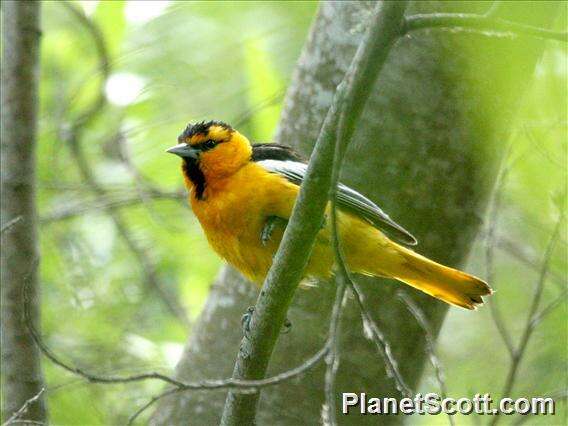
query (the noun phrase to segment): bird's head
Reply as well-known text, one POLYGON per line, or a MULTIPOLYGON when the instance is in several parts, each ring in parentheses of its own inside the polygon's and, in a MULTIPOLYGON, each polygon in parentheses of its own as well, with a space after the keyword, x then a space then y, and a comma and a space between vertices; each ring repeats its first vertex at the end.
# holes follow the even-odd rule
MULTIPOLYGON (((184 170, 186 174, 201 173, 206 180, 220 178, 232 175, 250 160, 252 153, 252 147, 247 138, 227 124, 219 121, 209 121, 188 125, 178 138, 178 144, 166 151, 179 156, 184 160, 184 170)), ((189 180, 193 181, 189 175, 189 180)))

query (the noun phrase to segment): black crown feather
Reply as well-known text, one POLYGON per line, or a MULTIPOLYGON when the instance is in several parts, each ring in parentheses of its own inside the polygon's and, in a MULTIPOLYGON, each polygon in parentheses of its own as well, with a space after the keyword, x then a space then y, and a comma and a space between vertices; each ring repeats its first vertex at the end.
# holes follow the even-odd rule
POLYGON ((215 126, 221 127, 226 130, 230 132, 235 130, 228 124, 221 121, 212 120, 210 121, 203 121, 193 124, 188 124, 178 139, 181 141, 192 137, 199 134, 205 135, 209 132, 210 127, 215 126))

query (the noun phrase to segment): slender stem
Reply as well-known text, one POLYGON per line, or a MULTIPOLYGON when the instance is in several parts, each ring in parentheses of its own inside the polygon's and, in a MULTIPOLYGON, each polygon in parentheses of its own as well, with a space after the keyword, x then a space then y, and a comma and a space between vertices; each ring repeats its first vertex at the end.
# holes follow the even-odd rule
POLYGON ((419 14, 411 16, 405 18, 404 28, 406 33, 407 32, 423 29, 439 28, 454 29, 464 28, 463 29, 494 32, 502 32, 545 39, 554 40, 565 42, 568 41, 568 33, 564 32, 558 32, 493 17, 489 15, 466 14, 452 13, 434 13, 430 14, 419 14))
MULTIPOLYGON (((515 384, 519 367, 522 360, 525 354, 528 343, 536 326, 539 322, 535 320, 539 317, 538 311, 544 288, 548 274, 550 263, 554 249, 559 239, 561 227, 565 216, 563 211, 559 216, 545 251, 540 272, 527 318, 526 323, 519 342, 515 350, 502 393, 505 396, 510 396, 515 384)), ((495 426, 499 421, 502 416, 494 416, 490 424, 491 426, 495 426)))
MULTIPOLYGON (((398 295, 407 306, 409 310, 423 330, 426 342, 426 348, 431 364, 434 369, 435 374, 440 390, 440 395, 444 400, 447 396, 447 389, 443 367, 436 350, 435 333, 430 323, 424 313, 413 299, 404 291, 400 291, 398 295)), ((447 417, 451 426, 455 424, 452 414, 447 416, 447 417)))
POLYGON ((21 221, 23 217, 20 215, 19 215, 14 218, 10 220, 5 224, 1 226, 0 230, 0 234, 5 232, 21 221))
MULTIPOLYGON (((495 286, 494 250, 495 246, 495 235, 500 208, 501 204, 502 190, 505 184, 507 175, 510 168, 504 161, 497 177, 489 213, 488 214, 488 224, 485 243, 485 255, 486 277, 487 281, 495 286)), ((506 326, 496 299, 489 302, 491 316, 499 334, 507 349, 510 356, 513 357, 514 353, 514 348, 511 336, 506 326)), ((505 159, 507 157, 512 145, 509 145, 506 151, 505 159)))
POLYGON ((326 425, 331 426, 337 425, 336 415, 335 392, 335 381, 337 372, 339 365, 340 335, 340 326, 341 312, 346 290, 346 282, 338 276, 337 284, 336 301, 331 316, 329 336, 330 348, 325 360, 327 366, 324 381, 324 386, 326 405, 325 411, 326 419, 326 425))
MULTIPOLYGON (((159 200, 184 200, 187 196, 186 191, 164 191, 158 190, 148 191, 144 191, 143 196, 140 194, 129 194, 122 197, 114 197, 109 195, 109 190, 104 187, 104 197, 98 197, 96 202, 87 203, 83 201, 72 206, 59 209, 55 209, 51 212, 42 216, 39 221, 43 225, 48 225, 60 221, 69 219, 92 212, 99 212, 102 210, 112 209, 114 210, 133 206, 141 203, 159 200)), ((4 232, 4 227, 1 231, 4 232)))

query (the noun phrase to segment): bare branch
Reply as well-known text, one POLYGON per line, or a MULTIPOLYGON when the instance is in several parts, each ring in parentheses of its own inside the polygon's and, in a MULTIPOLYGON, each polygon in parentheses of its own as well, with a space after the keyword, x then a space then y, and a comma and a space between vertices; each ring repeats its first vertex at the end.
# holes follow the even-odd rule
POLYGON ((324 386, 325 394, 325 422, 326 426, 336 426, 337 422, 335 417, 336 413, 335 396, 335 380, 339 364, 339 341, 340 331, 341 313, 345 297, 346 283, 340 277, 337 282, 336 300, 332 310, 328 338, 330 349, 325 359, 326 365, 325 382, 324 386))
MULTIPOLYGON (((282 241, 257 302, 251 321, 251 331, 242 341, 233 373, 234 377, 249 379, 263 377, 293 296, 308 261, 315 238, 320 229, 331 183, 330 167, 333 163, 336 139, 335 123, 341 108, 347 119, 342 144, 348 145, 356 123, 368 98, 377 76, 385 61, 391 47, 400 35, 400 26, 408 2, 401 1, 378 4, 368 31, 360 45, 343 82, 340 86, 320 132, 307 172, 282 241)), ((254 423, 259 395, 238 395, 229 391, 221 421, 222 425, 237 425, 254 423)))
POLYGON ((185 190, 175 191, 163 191, 159 190, 145 191, 142 198, 139 193, 135 194, 129 194, 119 198, 109 196, 105 188, 105 196, 97 198, 96 202, 87 203, 82 202, 72 206, 67 206, 61 209, 56 209, 40 218, 41 224, 49 224, 93 212, 110 209, 120 209, 126 207, 130 207, 141 203, 159 200, 183 200, 187 196, 185 190))
MULTIPOLYGON (((440 390, 441 396, 444 400, 447 396, 447 388, 443 368, 436 351, 435 337, 435 333, 426 317, 421 309, 407 293, 403 291, 399 291, 398 296, 406 305, 410 312, 424 331, 426 342, 426 349, 432 366, 433 366, 440 390)), ((453 426, 454 422, 453 416, 448 414, 448 422, 453 426)))
POLYGON ((149 380, 158 380, 173 385, 180 390, 201 390, 234 389, 239 392, 250 392, 258 388, 274 385, 302 374, 317 364, 329 350, 329 342, 325 346, 299 366, 269 378, 257 380, 241 380, 232 378, 226 379, 211 379, 190 383, 183 382, 169 376, 156 372, 145 373, 126 376, 105 376, 93 374, 63 361, 48 347, 31 321, 29 286, 26 280, 23 290, 24 294, 24 315, 27 326, 36 344, 44 355, 53 363, 71 373, 82 377, 92 383, 110 384, 127 383, 149 380))
MULTIPOLYGON (((37 401, 45 391, 45 388, 41 388, 41 389, 37 394, 25 401, 25 402, 19 410, 12 414, 12 415, 6 422, 2 423, 2 426, 7 426, 19 422, 19 418, 27 412, 29 406, 37 401)), ((31 420, 25 420, 25 422, 30 423, 37 423, 31 420)), ((36 422, 39 424, 44 424, 41 422, 36 422)))
POLYGON ((548 315, 564 302, 567 300, 568 290, 564 289, 558 297, 551 302, 544 308, 538 313, 534 316, 531 322, 531 327, 534 328, 548 315))
POLYGON ((23 219, 24 218, 20 215, 12 219, 8 221, 8 222, 1 226, 0 230, 0 234, 3 233, 11 228, 23 219))
MULTIPOLYGON (((68 130, 62 132, 62 137, 67 143, 83 180, 94 194, 100 199, 102 205, 107 195, 104 187, 98 181, 83 151, 82 142, 82 131, 85 124, 99 114, 106 104, 106 99, 104 95, 104 84, 111 71, 110 62, 104 39, 97 25, 87 17, 78 7, 71 3, 65 2, 64 4, 87 30, 93 39, 97 50, 102 77, 97 100, 80 115, 72 124, 68 130)), ((133 236, 127 223, 123 218, 120 212, 113 207, 106 207, 105 211, 109 214, 114 223, 119 235, 137 260, 144 274, 144 282, 148 288, 154 291, 170 312, 182 322, 187 329, 191 325, 186 312, 177 299, 167 292, 162 286, 155 266, 148 252, 133 236)))
MULTIPOLYGON (((487 281, 495 287, 494 254, 496 228, 501 205, 502 190, 505 184, 510 167, 506 162, 503 162, 498 174, 495 185, 489 212, 488 213, 488 221, 485 244, 485 255, 486 277, 487 281)), ((497 302, 498 300, 494 298, 489 304, 492 318, 495 325, 511 357, 514 355, 514 348, 511 336, 506 326, 497 302)), ((506 151, 505 159, 507 158, 511 148, 510 143, 506 151)))
MULTIPOLYGON (((327 357, 331 352, 333 347, 337 342, 339 334, 339 323, 345 290, 345 286, 338 285, 337 296, 332 311, 328 336, 324 345, 316 354, 297 367, 269 378, 257 380, 246 380, 226 379, 225 382, 235 384, 239 383, 243 385, 239 392, 244 394, 249 393, 257 393, 259 388, 276 385, 290 379, 298 376, 306 372, 317 365, 323 358, 328 362, 327 357)), ((177 387, 169 389, 154 397, 132 415, 129 420, 129 424, 132 424, 143 412, 161 399, 169 395, 187 390, 189 390, 184 388, 177 387)))
POLYGON ((462 29, 473 30, 483 32, 500 32, 520 36, 527 36, 564 42, 568 41, 568 33, 564 32, 558 32, 523 24, 493 17, 488 14, 483 15, 471 14, 447 13, 435 13, 431 14, 419 14, 406 17, 404 21, 404 31, 407 32, 425 29, 439 28, 450 29, 462 29))
MULTIPOLYGON (((561 227, 565 217, 565 212, 561 211, 544 254, 540 273, 538 278, 526 323, 519 342, 514 352, 502 394, 507 396, 510 395, 514 387, 520 365, 526 351, 528 343, 537 324, 539 323, 537 319, 540 315, 538 311, 544 288, 548 274, 550 263, 554 249, 559 239, 561 227)), ((499 422, 500 416, 494 416, 490 426, 494 426, 499 422)))
POLYGON ((106 99, 104 91, 105 84, 111 72, 110 59, 107 47, 102 33, 99 27, 91 20, 85 14, 81 8, 72 2, 65 1, 60 3, 64 7, 71 13, 86 30, 93 40, 98 58, 99 71, 101 72, 101 78, 97 92, 97 96, 90 106, 86 108, 82 114, 74 120, 71 131, 75 131, 86 124, 98 114, 103 109, 106 104, 106 99))

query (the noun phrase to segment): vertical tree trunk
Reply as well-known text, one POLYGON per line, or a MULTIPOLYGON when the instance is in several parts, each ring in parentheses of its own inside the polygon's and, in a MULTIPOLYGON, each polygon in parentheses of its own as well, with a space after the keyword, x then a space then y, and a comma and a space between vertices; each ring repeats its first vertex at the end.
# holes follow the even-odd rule
MULTIPOLYGON (((481 222, 486 199, 492 184, 511 120, 544 46, 541 40, 483 35, 471 33, 429 30, 415 32, 402 38, 393 49, 364 113, 347 156, 342 180, 375 201, 419 239, 418 251, 438 261, 455 266, 463 262, 481 222)), ((375 2, 323 2, 288 91, 276 141, 297 147, 306 154, 310 152, 337 86, 347 69, 363 33, 362 27, 375 2)), ((255 299, 257 291, 230 268, 225 268, 214 285, 199 322, 195 327, 177 371, 178 377, 189 380, 230 376, 241 335, 240 316, 255 299)), ((392 281, 360 277, 367 304, 375 309, 376 319, 384 331, 403 377, 412 388, 418 384, 426 358, 424 336, 420 327, 394 293, 403 287, 392 281)), ((299 291, 288 315, 294 326, 289 334, 281 336, 271 361, 270 375, 296 366, 319 349, 324 341, 334 288, 323 284, 317 288, 299 291)), ((345 308, 341 358, 336 389, 347 392, 362 392, 383 397, 399 395, 372 343, 365 338, 356 304, 351 301, 345 308)), ((323 402, 323 369, 322 365, 299 379, 262 391, 257 423, 283 425, 314 424, 318 422, 323 402)), ((215 424, 219 421, 226 393, 220 392, 187 392, 164 399, 152 418, 152 424, 215 424)), ((500 9, 501 17, 547 27, 554 18, 558 3, 511 3, 500 9), (522 13, 528 4, 532 9, 525 20, 522 13)), ((480 2, 414 2, 409 13, 450 12, 484 12, 489 4, 480 2)), ((447 310, 447 305, 405 287, 438 331, 447 310)), ((355 414, 339 418, 341 424, 376 424, 377 418, 355 414)), ((402 418, 381 418, 383 422, 400 423, 402 418)))
MULTIPOLYGON (((2 416, 7 419, 30 399, 37 395, 44 387, 39 353, 28 331, 24 319, 23 286, 28 285, 31 302, 32 317, 35 322, 39 322, 39 306, 37 269, 38 263, 37 215, 35 202, 36 130, 38 99, 39 44, 40 36, 40 3, 31 1, 7 1, 2 3, 2 34, 3 38, 1 94, 1 221, 3 228, 1 242, 1 324, 2 328, 1 351, 2 373, 2 416)), ((21 419, 47 422, 47 417, 43 395, 30 405, 21 419)))

